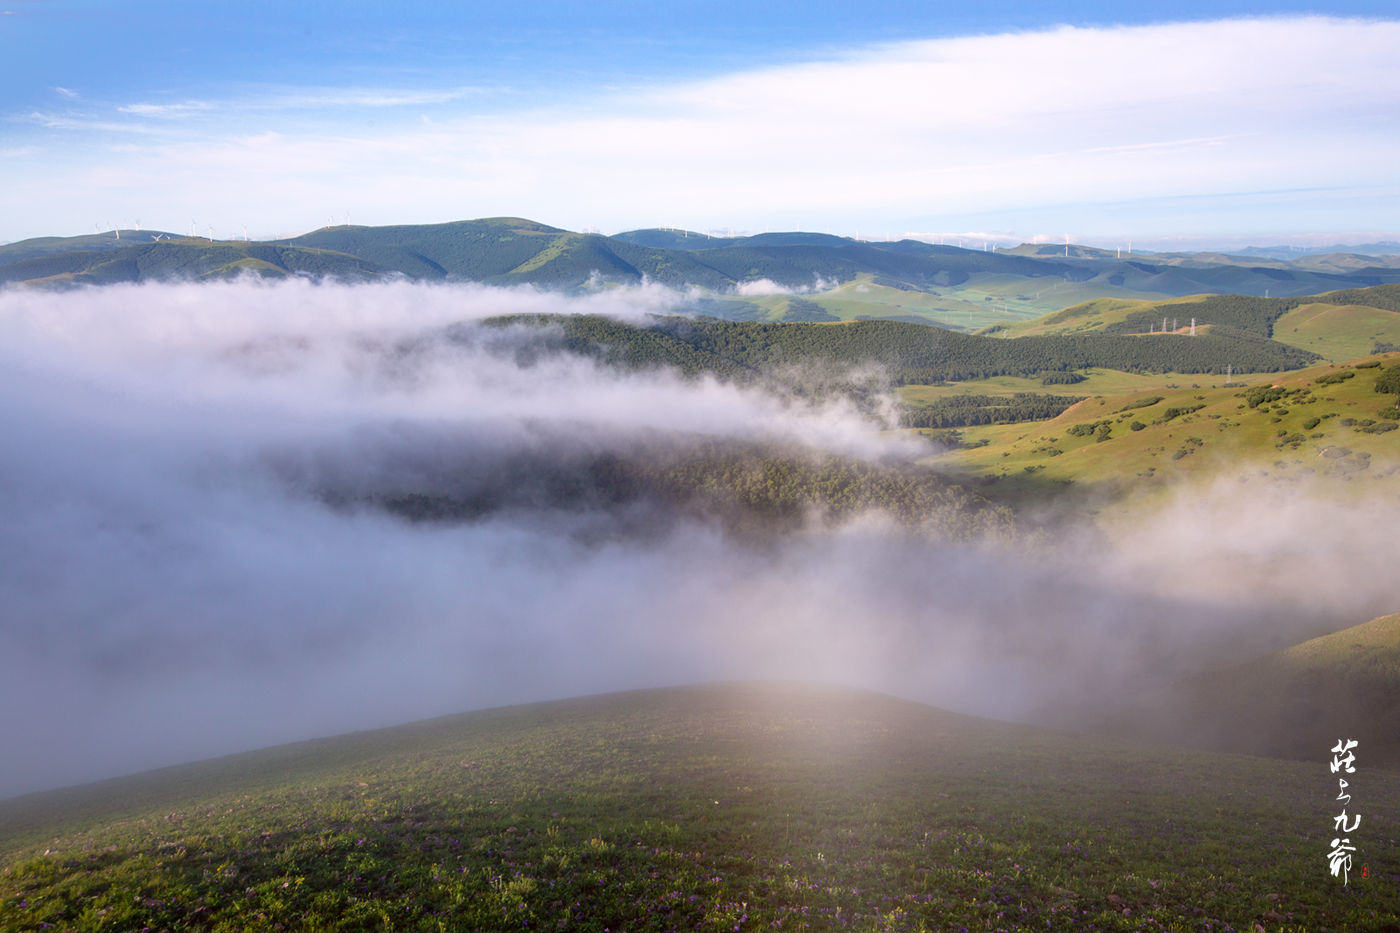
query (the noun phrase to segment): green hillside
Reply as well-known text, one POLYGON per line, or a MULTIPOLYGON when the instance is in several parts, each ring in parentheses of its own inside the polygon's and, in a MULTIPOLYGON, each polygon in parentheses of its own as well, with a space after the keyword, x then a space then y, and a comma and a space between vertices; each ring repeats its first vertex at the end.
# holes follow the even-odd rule
POLYGON ((1146 704, 1155 715, 1141 715, 1131 726, 1138 735, 1144 728, 1173 740, 1261 755, 1309 759, 1344 736, 1358 740, 1366 761, 1376 767, 1400 768, 1400 614, 1394 614, 1317 638, 1244 664, 1198 674, 1165 695, 1153 696, 1146 704))
MULTIPOLYGON (((1209 477, 1222 472, 1299 479, 1310 477, 1400 488, 1400 467, 1395 462, 1400 414, 1394 406, 1395 396, 1376 393, 1377 376, 1400 360, 1395 353, 1345 366, 1327 365, 1263 377, 1244 376, 1227 386, 1220 375, 1173 377, 1199 380, 1188 385, 1155 377, 1101 376, 1125 391, 1098 395, 1093 381, 1069 387, 1074 394, 1091 396, 1053 419, 1041 422, 965 428, 958 437, 963 447, 943 455, 939 462, 971 479, 1007 488, 997 495, 1014 495, 1015 487, 1024 486, 1027 494, 1042 494, 1045 483, 1147 489, 1190 476, 1209 477), (1138 381, 1136 389, 1123 384, 1138 381)), ((960 394, 995 392, 1008 395, 1031 383, 1025 380, 996 388, 977 383, 945 388, 913 387, 905 390, 905 400, 917 406, 960 394)))
POLYGON ((176 234, 155 230, 138 230, 122 229, 79 236, 65 237, 52 236, 32 238, 12 243, 0 245, 0 266, 27 259, 39 258, 73 252, 104 252, 132 247, 160 240, 177 238, 176 234))
POLYGON ((379 270, 360 258, 332 251, 274 244, 185 238, 165 240, 100 251, 59 252, 23 259, 0 267, 0 282, 24 282, 43 286, 94 285, 162 280, 203 280, 232 277, 246 272, 272 278, 294 275, 336 278, 349 281, 362 281, 376 276, 379 270))
MULTIPOLYGON (((918 285, 889 276, 863 273, 823 290, 801 296, 838 320, 900 320, 968 331, 1026 321, 1066 305, 1103 297, 1150 298, 1166 297, 1086 282, 1075 282, 1057 278, 1028 279, 1023 276, 997 271, 973 271, 953 285, 918 285)), ((769 320, 782 320, 780 315, 772 315, 769 320)))
POLYGON ((667 317, 639 326, 595 315, 495 318, 496 325, 521 324, 541 328, 541 344, 557 341, 558 349, 585 354, 628 368, 672 366, 689 375, 708 373, 727 379, 752 380, 776 370, 804 363, 847 368, 868 363, 880 364, 896 384, 923 384, 1001 376, 1048 376, 1095 366, 1134 372, 1171 372, 1224 373, 1228 365, 1238 372, 1273 372, 1303 367, 1317 358, 1309 353, 1269 340, 1244 334, 1164 337, 1156 341, 1121 335, 1047 336, 1011 340, 965 334, 901 321, 859 321, 843 324, 801 323, 775 324, 667 317), (562 342, 551 335, 562 331, 562 342))
POLYGON ((1358 810, 1371 818, 1350 837, 1356 848, 1347 886, 1327 872, 1336 784, 1325 773, 1325 748, 1304 763, 1149 748, 970 718, 875 694, 774 684, 656 690, 496 710, 300 744, 0 803, 0 929, 128 929, 817 930, 1378 930, 1400 921, 1400 856, 1383 815, 1400 811, 1400 777, 1370 767, 1361 747, 1358 810))
MULTIPOLYGON (((1028 319, 1086 301, 1148 299, 1154 302, 1205 293, 1295 297, 1400 282, 1400 267, 1339 263, 1326 269, 1295 266, 1281 260, 1232 262, 1232 257, 1120 257, 1113 251, 1072 247, 1067 258, 1059 248, 968 249, 913 240, 869 241, 814 233, 782 232, 719 238, 673 230, 639 230, 612 236, 576 233, 521 218, 501 217, 430 225, 334 226, 273 243, 214 241, 135 231, 64 238, 46 237, 0 246, 0 280, 53 286, 228 276, 247 271, 266 276, 293 274, 359 281, 369 277, 399 277, 422 281, 465 281, 573 290, 652 282, 684 290, 702 289, 693 310, 743 320, 857 320, 871 318, 930 323, 967 330, 998 326, 1019 334, 1049 333, 1044 324, 1026 325, 1028 319), (820 310, 802 305, 794 312, 788 302, 809 302, 820 310)), ((1141 316, 1116 332, 1133 334, 1141 316)))
POLYGON ((1195 318, 1199 332, 1227 331, 1277 339, 1316 352, 1319 346, 1339 355, 1325 354, 1336 363, 1374 352, 1374 342, 1394 336, 1400 316, 1400 285, 1387 284, 1360 289, 1345 289, 1319 294, 1306 301, 1298 298, 1263 298, 1246 295, 1196 295, 1167 301, 1103 300, 1085 302, 1030 321, 1005 323, 983 331, 1015 337, 1086 333, 1153 335, 1187 332, 1195 318), (1353 310, 1328 312, 1328 308, 1353 310))
POLYGON ((622 281, 638 281, 645 275, 662 282, 689 282, 704 287, 725 287, 732 282, 708 267, 693 262, 686 253, 643 247, 599 236, 573 233, 519 218, 492 218, 444 224, 379 227, 328 227, 289 241, 294 244, 353 254, 381 269, 417 279, 456 279, 500 284, 527 283, 577 289, 595 276, 622 281))
POLYGON ((668 231, 639 231, 615 237, 571 233, 518 218, 490 219, 424 226, 325 228, 289 242, 349 253, 388 269, 417 278, 458 278, 497 283, 524 282, 574 289, 594 279, 636 282, 644 277, 664 284, 726 290, 745 282, 764 280, 792 288, 810 288, 820 280, 843 282, 863 273, 895 276, 898 280, 924 284, 959 284, 972 273, 994 269, 1026 276, 1056 275, 1055 267, 1013 257, 989 256, 973 251, 914 244, 871 244, 816 234, 779 234, 717 239, 668 231))
POLYGON ((1274 322, 1274 340, 1316 353, 1331 362, 1343 362, 1373 353, 1378 346, 1400 346, 1400 312, 1363 304, 1337 304, 1329 302, 1306 302, 1286 313, 1274 322))

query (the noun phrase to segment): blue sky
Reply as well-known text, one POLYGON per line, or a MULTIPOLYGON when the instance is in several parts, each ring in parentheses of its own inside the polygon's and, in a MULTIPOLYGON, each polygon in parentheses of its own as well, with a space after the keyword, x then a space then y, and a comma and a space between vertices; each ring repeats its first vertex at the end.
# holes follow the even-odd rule
POLYGON ((809 229, 870 236, 915 234, 1116 243, 1228 243, 1395 236, 1400 195, 1400 14, 1391 2, 1276 3, 1186 2, 1146 15, 1135 5, 1081 2, 687 3, 421 4, 0 0, 0 174, 0 241, 132 226, 225 236, 293 234, 334 222, 414 224, 510 213, 571 229, 619 230, 664 224, 703 230, 809 229))

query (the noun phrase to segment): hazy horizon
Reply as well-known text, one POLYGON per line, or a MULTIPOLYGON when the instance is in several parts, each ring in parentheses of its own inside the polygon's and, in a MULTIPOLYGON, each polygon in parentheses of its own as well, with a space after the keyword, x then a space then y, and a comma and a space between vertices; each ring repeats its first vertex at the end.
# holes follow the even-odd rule
MULTIPOLYGON (((1394 246, 1400 253, 1400 232, 1371 231, 1347 233, 1291 233, 1260 237, 1247 236, 1223 238, 1182 234, 1164 237, 1103 237, 1091 235, 1070 241, 1072 245, 1137 253, 1168 252, 1225 252, 1250 249, 1297 249, 1300 255, 1329 247, 1394 246)), ((878 234, 868 230, 852 234, 836 233, 830 234, 874 243, 892 239, 912 239, 975 250, 987 248, 1008 248, 1020 245, 1055 245, 1065 241, 1045 235, 1024 239, 993 231, 967 231, 933 232, 905 231, 878 234)), ((692 230, 688 232, 719 238, 753 236, 769 233, 829 233, 824 230, 787 230, 772 226, 755 229, 692 230)), ((260 236, 249 233, 248 238, 257 241, 272 241, 293 239, 323 228, 313 227, 303 230, 260 236)), ((133 244, 143 242, 142 235, 165 233, 186 236, 180 231, 147 227, 139 229, 122 227, 121 233, 136 233, 133 244)), ((0 243, 2 247, 32 239, 91 236, 82 231, 71 233, 42 233, 0 243)), ((602 232, 606 236, 615 236, 640 230, 669 228, 655 225, 602 232)), ((358 226, 386 226, 417 225, 413 220, 390 224, 354 224, 358 226)), ((535 217, 524 219, 549 226, 559 226, 535 217)), ((240 241, 245 237, 241 234, 217 239, 240 241)), ((114 229, 92 232, 98 235, 114 235, 114 229)), ((601 232, 590 230, 571 230, 576 233, 601 232)), ((205 238, 205 232, 196 232, 195 238, 205 238)), ((459 221, 483 219, 462 217, 459 221)))

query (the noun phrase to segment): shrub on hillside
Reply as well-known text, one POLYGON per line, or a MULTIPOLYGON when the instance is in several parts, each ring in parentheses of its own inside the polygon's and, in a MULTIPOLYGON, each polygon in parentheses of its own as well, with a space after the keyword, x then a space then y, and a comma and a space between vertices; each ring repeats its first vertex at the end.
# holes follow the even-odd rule
POLYGON ((1257 386, 1247 391, 1244 396, 1248 408, 1258 408, 1261 404, 1270 403, 1281 398, 1286 394, 1286 389, 1279 387, 1257 386))
POLYGON ((1400 365, 1395 365, 1384 370, 1378 375, 1373 387, 1377 393, 1400 394, 1400 365))

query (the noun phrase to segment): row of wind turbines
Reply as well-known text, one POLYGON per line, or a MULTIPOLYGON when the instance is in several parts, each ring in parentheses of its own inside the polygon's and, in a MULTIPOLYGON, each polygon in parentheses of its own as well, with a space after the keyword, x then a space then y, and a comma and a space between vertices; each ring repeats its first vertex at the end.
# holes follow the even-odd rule
MULTIPOLYGON (((99 223, 95 223, 94 228, 97 235, 102 235, 105 229, 110 230, 116 240, 121 240, 121 230, 116 224, 109 224, 105 227, 99 223)), ((197 222, 192 219, 190 225, 189 239, 199 238, 197 222)), ((149 235, 151 240, 156 242, 172 238, 169 234, 157 233, 149 235)), ((213 243, 215 239, 213 225, 206 225, 206 239, 213 243)), ((250 242, 247 226, 242 224, 242 241, 250 242)), ((138 234, 142 233, 141 223, 139 219, 135 221, 134 232, 138 234)), ((350 226, 350 214, 347 210, 342 225, 350 226)), ((329 220, 328 226, 337 226, 337 220, 333 215, 329 220)))
MULTIPOLYGON (((150 240, 156 242, 171 239, 171 235, 166 233, 149 234, 150 240)), ((193 239, 199 237, 197 224, 196 220, 191 220, 189 238, 193 239)), ((106 227, 112 232, 116 241, 121 239, 121 228, 113 224, 106 227)), ((207 225, 205 238, 211 242, 215 240, 213 226, 207 225)), ((246 225, 242 225, 242 241, 251 242, 246 225)), ((96 235, 103 235, 104 227, 99 223, 95 223, 94 227, 96 235)), ((139 219, 135 221, 134 232, 138 234, 142 233, 141 223, 139 219)))

